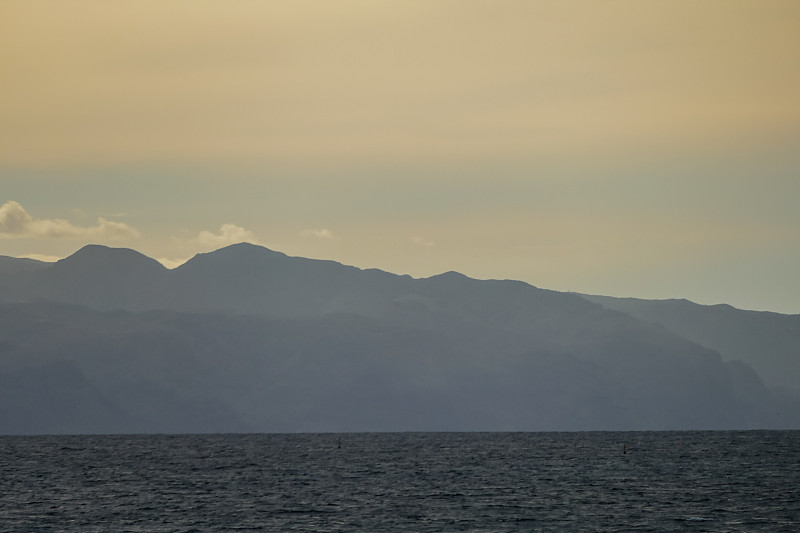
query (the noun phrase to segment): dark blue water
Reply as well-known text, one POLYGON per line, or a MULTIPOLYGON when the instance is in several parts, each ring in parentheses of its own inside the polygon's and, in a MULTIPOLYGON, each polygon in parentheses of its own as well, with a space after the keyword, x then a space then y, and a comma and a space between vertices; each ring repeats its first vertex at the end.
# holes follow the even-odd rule
POLYGON ((359 531, 424 532, 471 531, 800 531, 800 432, 762 432, 542 433, 475 433, 147 436, 62 436, 0 437, 0 531, 359 531))

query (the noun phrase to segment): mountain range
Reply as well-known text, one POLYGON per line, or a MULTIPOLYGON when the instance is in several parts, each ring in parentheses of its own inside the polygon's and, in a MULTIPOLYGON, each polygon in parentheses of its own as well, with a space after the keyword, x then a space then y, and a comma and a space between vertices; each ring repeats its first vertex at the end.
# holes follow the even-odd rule
POLYGON ((133 250, 91 245, 54 264, 0 256, 0 434, 354 431, 527 431, 800 428, 800 315, 749 312, 722 306, 701 306, 685 301, 628 300, 551 291, 511 280, 476 280, 455 272, 420 279, 287 255, 244 242, 197 256, 173 270, 133 250))

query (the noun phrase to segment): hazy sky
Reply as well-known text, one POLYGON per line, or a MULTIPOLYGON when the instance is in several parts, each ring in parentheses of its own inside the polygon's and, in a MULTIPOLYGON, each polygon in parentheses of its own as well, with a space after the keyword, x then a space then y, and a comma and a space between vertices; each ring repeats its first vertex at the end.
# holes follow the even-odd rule
POLYGON ((197 253, 246 239, 287 253, 423 276, 454 269, 476 278, 518 278, 544 288, 647 298, 684 297, 702 303, 729 303, 738 307, 800 314, 800 1, 776 1, 418 1, 71 1, 1 0, 0 5, 0 255, 61 258, 90 242, 131 247, 173 266, 197 253))

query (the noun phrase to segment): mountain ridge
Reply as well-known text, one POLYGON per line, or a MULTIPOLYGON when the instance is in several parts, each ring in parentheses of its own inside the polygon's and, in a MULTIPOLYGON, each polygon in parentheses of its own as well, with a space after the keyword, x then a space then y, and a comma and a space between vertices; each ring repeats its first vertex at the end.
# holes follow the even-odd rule
MULTIPOLYGON (((477 280, 452 271, 422 279, 320 260, 293 257, 257 245, 239 244, 197 256, 171 271, 133 250, 91 247, 50 266, 0 276, 0 348, 0 378, 18 385, 0 394, 0 432, 46 432, 47 427, 26 422, 31 405, 14 405, 47 389, 63 391, 63 406, 50 407, 88 415, 70 426, 82 431, 208 432, 221 431, 566 430, 607 429, 724 429, 800 427, 800 399, 766 386, 751 365, 731 359, 660 324, 590 301, 585 296, 548 290, 515 280, 477 280), (71 370, 69 385, 58 382, 52 369, 64 363, 71 370), (91 405, 100 399, 109 409, 97 411, 91 405)), ((69 431, 44 414, 53 430, 69 431)))
POLYGON ((741 360, 755 367, 769 385, 800 390, 800 315, 790 315, 764 311, 741 310, 727 304, 701 305, 685 299, 649 300, 630 298, 617 298, 593 295, 582 295, 587 299, 608 308, 624 312, 642 320, 661 325, 681 336, 720 352, 729 360, 741 360))

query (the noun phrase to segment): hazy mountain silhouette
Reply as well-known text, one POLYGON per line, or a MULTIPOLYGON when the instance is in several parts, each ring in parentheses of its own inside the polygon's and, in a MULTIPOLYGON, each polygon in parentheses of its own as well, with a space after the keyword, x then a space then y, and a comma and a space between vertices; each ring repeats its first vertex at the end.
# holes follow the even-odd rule
POLYGON ((51 263, 44 262, 30 259, 0 256, 0 302, 5 301, 14 301, 28 296, 30 292, 29 281, 34 272, 50 267, 51 263))
POLYGON ((701 305, 685 300, 649 300, 585 295, 586 298, 607 308, 622 311, 637 318, 662 325, 677 334, 719 352, 725 360, 741 360, 753 367, 768 385, 800 390, 800 315, 785 315, 776 313, 741 310, 727 305, 701 305))
POLYGON ((199 254, 170 273, 168 286, 149 303, 150 308, 166 308, 196 311, 215 310, 271 316, 317 316, 333 312, 365 309, 374 303, 374 299, 389 294, 402 292, 402 286, 413 280, 409 277, 396 275, 377 270, 363 270, 334 262, 293 257, 258 246, 242 243, 204 254, 199 254))
POLYGON ((583 344, 592 350, 532 346, 526 351, 497 347, 480 336, 455 338, 443 332, 398 326, 356 315, 274 319, 257 317, 159 312, 144 313, 108 312, 44 303, 0 305, 0 332, 4 356, 0 381, 17 383, 16 389, 0 391, 2 432, 112 431, 163 432, 382 430, 536 430, 784 427, 797 420, 745 364, 723 363, 716 354, 684 341, 681 346, 660 347, 644 337, 630 342, 623 333, 583 344), (61 413, 84 413, 75 420, 61 418, 61 413), (58 365, 67 365, 70 371, 59 377, 58 365))
POLYGON ((424 279, 350 267, 333 262, 296 258, 253 245, 241 244, 198 256, 173 271, 134 251, 90 246, 59 262, 1 271, 0 304, 0 383, 13 384, 0 390, 0 433, 75 432, 199 432, 238 431, 679 429, 800 427, 800 401, 768 388, 750 366, 739 361, 724 362, 719 354, 658 325, 604 307, 573 294, 545 290, 517 281, 477 280, 452 272, 424 279))
POLYGON ((8 300, 32 300, 36 299, 83 304, 99 309, 115 309, 138 308, 145 304, 139 302, 163 282, 168 270, 156 261, 130 249, 108 247, 97 245, 88 245, 66 258, 40 268, 28 269, 17 276, 5 275, 5 283, 0 283, 0 288, 5 289, 8 300))
POLYGON ((0 276, 6 276, 35 271, 50 266, 50 263, 31 259, 6 257, 7 256, 0 256, 0 276))

